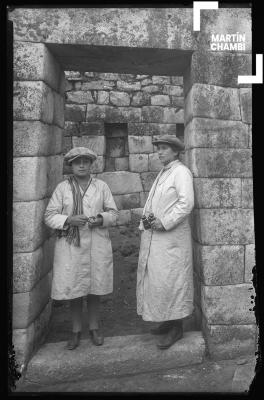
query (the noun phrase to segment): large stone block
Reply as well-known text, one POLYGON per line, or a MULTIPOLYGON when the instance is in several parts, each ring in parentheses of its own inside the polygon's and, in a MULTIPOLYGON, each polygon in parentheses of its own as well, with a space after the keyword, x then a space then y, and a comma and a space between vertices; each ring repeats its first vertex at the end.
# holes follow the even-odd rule
POLYGON ((183 86, 183 76, 175 76, 173 77, 172 75, 171 79, 171 83, 172 85, 183 86))
POLYGON ((123 81, 117 81, 117 88, 118 90, 129 91, 136 91, 140 90, 141 85, 140 82, 135 82, 131 83, 123 81))
POLYGON ((13 294, 13 329, 20 329, 27 328, 41 312, 48 301, 50 296, 51 278, 52 277, 51 272, 43 277, 35 286, 30 292, 18 293, 13 294))
POLYGON ((252 122, 252 89, 248 88, 243 88, 239 90, 240 92, 240 99, 241 111, 242 121, 246 123, 251 124, 252 122))
POLYGON ((13 157, 19 157, 46 156, 52 154, 57 154, 61 152, 62 148, 62 142, 63 132, 61 128, 46 124, 39 121, 14 121, 13 126, 13 157))
POLYGON ((96 80, 98 81, 83 82, 81 88, 81 89, 85 91, 88 90, 110 90, 114 87, 115 83, 116 82, 105 80, 96 80))
POLYGON ((146 76, 146 78, 141 81, 141 87, 145 86, 153 84, 152 83, 152 79, 151 79, 146 76))
POLYGON ((42 246, 33 252, 27 253, 14 253, 13 258, 13 293, 17 293, 30 291, 36 283, 44 275, 49 271, 43 270, 43 251, 42 246))
POLYGON ((34 344, 33 348, 34 350, 38 349, 41 344, 43 344, 44 341, 49 329, 49 324, 51 316, 52 310, 52 301, 50 298, 44 308, 38 316, 33 322, 34 326, 34 344))
POLYGON ((57 155, 55 156, 51 156, 47 158, 48 171, 47 173, 48 183, 47 192, 48 196, 50 196, 56 187, 58 183, 62 181, 63 177, 62 178, 63 168, 63 156, 61 155, 57 155))
POLYGON ((170 97, 167 95, 155 95, 151 96, 151 105, 158 106, 166 106, 170 105, 170 97))
POLYGON ((212 85, 200 84, 194 84, 190 90, 187 96, 184 113, 185 115, 185 126, 194 117, 203 117, 215 119, 234 120, 241 120, 241 115, 240 113, 238 89, 221 87, 212 85))
POLYGON ((15 353, 15 357, 16 361, 20 367, 28 361, 33 350, 34 342, 34 323, 31 323, 27 328, 23 329, 13 329, 12 332, 12 342, 14 346, 15 353))
POLYGON ((105 158, 102 156, 98 156, 96 160, 92 163, 91 168, 91 173, 102 173, 104 171, 105 165, 105 158))
POLYGON ((228 178, 233 178, 252 177, 252 168, 251 149, 220 149, 210 148, 208 149, 200 148, 186 150, 186 155, 188 159, 188 165, 190 169, 195 177, 228 178))
POLYGON ((114 196, 114 199, 119 210, 126 210, 128 209, 140 207, 140 197, 139 193, 131 193, 133 194, 120 195, 114 196))
POLYGON ((129 135, 128 138, 128 145, 129 153, 153 153, 153 149, 152 138, 151 136, 135 136, 129 135))
POLYGON ((211 359, 217 360, 226 359, 234 359, 240 356, 251 355, 251 356, 255 355, 255 351, 257 350, 257 338, 256 325, 253 324, 249 325, 232 325, 228 326, 224 325, 206 325, 204 322, 204 332, 206 340, 207 348, 211 359))
POLYGON ((171 105, 175 107, 184 109, 184 97, 174 96, 170 96, 171 98, 171 105))
POLYGON ((168 76, 154 76, 156 75, 152 76, 152 80, 153 84, 159 84, 161 85, 166 84, 170 84, 170 77, 168 76))
POLYGON ((101 90, 97 92, 97 101, 96 99, 97 104, 109 104, 109 92, 105 91, 101 91, 101 90))
POLYGON ((60 81, 62 72, 60 66, 48 49, 45 44, 39 43, 22 42, 14 41, 14 80, 33 81, 44 81, 49 86, 56 91, 60 91, 60 81))
POLYGON ((164 111, 163 122, 166 123, 177 123, 183 124, 184 122, 184 110, 182 109, 178 109, 171 107, 172 108, 166 107, 164 107, 164 111))
POLYGON ((13 242, 14 252, 32 252, 36 249, 42 244, 45 239, 47 235, 47 229, 44 224, 43 218, 44 212, 46 208, 47 203, 47 199, 35 201, 27 202, 18 202, 14 203, 13 208, 13 242))
POLYGON ((117 108, 112 106, 102 105, 97 105, 87 104, 87 113, 86 117, 87 121, 95 121, 102 120, 109 123, 121 123, 130 121, 133 122, 141 122, 141 108, 131 107, 119 107, 117 108))
POLYGON ((70 91, 72 92, 67 92, 67 103, 74 103, 81 104, 94 103, 94 99, 91 92, 89 91, 70 91))
POLYGON ((157 153, 152 153, 154 154, 149 154, 149 171, 159 171, 161 170, 163 166, 161 162, 157 153))
POLYGON ((99 79, 106 80, 114 81, 119 79, 119 74, 117 73, 97 73, 96 75, 99 79))
POLYGON ((86 105, 67 104, 65 106, 65 120, 67 121, 80 122, 85 121, 86 107, 86 105))
POLYGON ((170 95, 177 96, 183 96, 183 88, 182 86, 168 85, 164 85, 163 89, 163 93, 170 95))
POLYGON ((157 172, 143 172, 141 175, 141 179, 144 191, 149 191, 151 188, 158 174, 157 172))
POLYGON ((111 91, 110 92, 110 101, 113 105, 118 106, 129 106, 130 104, 130 98, 129 94, 125 92, 111 91))
POLYGON ((54 104, 54 99, 52 90, 42 81, 28 82, 19 81, 14 82, 13 113, 15 120, 40 120, 47 123, 51 124, 53 120, 54 104))
POLYGON ((143 172, 148 171, 148 155, 146 154, 130 154, 129 157, 129 167, 130 171, 135 172, 143 172))
POLYGON ((44 157, 21 157, 19 158, 14 158, 13 163, 13 197, 14 201, 30 201, 43 199, 47 193, 47 174, 48 170, 47 163, 47 159, 44 157))
POLYGON ((149 104, 150 96, 148 93, 142 92, 137 92, 134 94, 133 95, 131 103, 132 106, 136 106, 140 107, 141 106, 147 105, 149 104))
POLYGON ((253 276, 252 270, 255 265, 256 265, 255 254, 255 244, 245 245, 245 277, 244 275, 245 282, 250 283, 252 282, 253 276))
POLYGON ((81 146, 90 148, 92 150, 98 155, 104 155, 106 150, 106 141, 104 136, 90 136, 84 135, 86 136, 77 137, 73 136, 72 139, 73 143, 73 147, 77 147, 81 146))
POLYGON ((196 83, 215 85, 225 87, 241 87, 241 84, 238 84, 238 75, 252 75, 252 58, 251 54, 243 54, 234 52, 202 51, 198 50, 192 54, 192 61, 189 78, 185 82, 184 91, 187 93, 192 85, 196 83))
POLYGON ((127 171, 129 168, 129 158, 127 157, 118 157, 114 159, 115 163, 115 170, 118 171, 127 171))
POLYGON ((159 93, 160 91, 160 86, 156 85, 150 85, 142 87, 142 91, 146 92, 147 93, 159 93))
POLYGON ((242 178, 242 199, 241 206, 244 208, 253 208, 253 179, 251 178, 247 178, 249 179, 244 178, 243 180, 242 178))
POLYGON ((176 124, 150 123, 133 123, 129 122, 128 125, 128 135, 138 136, 136 135, 156 136, 154 135, 160 136, 165 134, 169 134, 176 135, 176 124))
MULTIPOLYGON (((85 135, 89 135, 93 136, 98 135, 104 135, 105 133, 104 124, 101 120, 100 122, 84 122, 80 123, 80 136, 85 135)), ((74 134, 71 136, 78 136, 78 134, 74 134)))
POLYGON ((199 243, 206 245, 216 245, 249 244, 254 243, 254 219, 253 210, 245 209, 202 209, 198 210, 196 209, 193 214, 194 216, 194 233, 195 239, 199 241, 199 243))
POLYGON ((251 300, 251 295, 254 295, 254 289, 252 284, 238 284, 237 285, 215 286, 201 286, 201 303, 203 312, 208 324, 226 325, 245 324, 253 324, 256 322, 252 305, 250 302, 251 300))
POLYGON ((61 95, 55 92, 53 92, 54 100, 54 108, 53 119, 53 123, 61 128, 64 128, 64 112, 65 106, 64 97, 61 95))
POLYGON ((244 282, 244 246, 204 246, 194 242, 194 260, 195 266, 201 278, 202 282, 206 285, 221 285, 238 284, 244 282))
POLYGON ((160 106, 143 106, 142 109, 142 122, 154 122, 158 123, 163 122, 164 114, 164 108, 160 106))
POLYGON ((123 194, 139 192, 143 191, 142 184, 141 185, 140 174, 136 173, 124 171, 119 171, 117 172, 106 172, 98 175, 97 178, 101 179, 107 183, 110 188, 111 192, 116 195, 123 194))
POLYGON ((195 207, 200 208, 235 208, 241 206, 241 178, 210 178, 212 179, 204 178, 194 178, 195 207))
POLYGON ((249 134, 247 125, 239 121, 229 121, 206 118, 193 118, 187 125, 185 128, 185 140, 186 148, 204 147, 231 148, 247 148, 248 146, 249 134))

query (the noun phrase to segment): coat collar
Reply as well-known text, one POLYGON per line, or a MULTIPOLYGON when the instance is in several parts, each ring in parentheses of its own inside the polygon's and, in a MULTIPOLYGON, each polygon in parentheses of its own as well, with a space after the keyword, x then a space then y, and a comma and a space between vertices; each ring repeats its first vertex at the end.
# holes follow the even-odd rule
POLYGON ((180 162, 178 159, 171 162, 164 167, 163 168, 161 171, 161 174, 159 179, 158 184, 159 185, 165 181, 172 172, 180 163, 180 162))

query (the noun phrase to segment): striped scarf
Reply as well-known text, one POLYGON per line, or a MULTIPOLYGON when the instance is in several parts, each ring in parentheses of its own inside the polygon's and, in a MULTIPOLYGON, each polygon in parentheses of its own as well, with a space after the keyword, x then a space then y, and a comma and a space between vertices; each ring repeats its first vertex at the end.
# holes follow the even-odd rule
MULTIPOLYGON (((67 178, 67 179, 71 187, 72 194, 73 198, 73 205, 72 216, 77 215, 83 214, 83 207, 82 196, 80 192, 79 184, 74 176, 71 176, 67 178)), ((65 237, 67 242, 70 244, 72 244, 77 247, 80 247, 80 236, 79 227, 77 226, 71 226, 71 224, 67 230, 58 230, 57 233, 58 237, 65 237)), ((91 181, 91 177, 87 187, 87 189, 91 181)))

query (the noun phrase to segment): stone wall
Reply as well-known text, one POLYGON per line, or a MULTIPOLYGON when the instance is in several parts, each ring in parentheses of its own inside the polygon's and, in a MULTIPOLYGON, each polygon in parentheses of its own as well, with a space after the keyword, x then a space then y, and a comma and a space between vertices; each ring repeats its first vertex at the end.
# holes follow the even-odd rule
MULTIPOLYGON (((114 196, 118 209, 121 210, 118 225, 126 224, 138 217, 144 205, 151 186, 162 166, 155 151, 152 141, 155 137, 164 134, 178 135, 183 141, 184 120, 183 111, 183 77, 177 77, 141 75, 133 74, 103 73, 87 72, 83 73, 70 71, 65 74, 68 82, 66 90, 65 125, 63 147, 64 154, 74 146, 86 146, 92 149, 98 154, 98 158, 92 167, 93 175, 107 182, 114 196)), ((70 173, 70 169, 64 166, 64 174, 70 173)))
POLYGON ((65 81, 64 74, 59 65, 44 44, 14 42, 14 91, 13 180, 13 276, 13 341, 15 348, 17 361, 21 364, 26 362, 35 347, 43 338, 47 329, 51 311, 50 290, 53 249, 53 239, 43 221, 43 214, 49 198, 56 185, 62 178, 62 158, 61 153, 64 122, 64 97, 65 81))

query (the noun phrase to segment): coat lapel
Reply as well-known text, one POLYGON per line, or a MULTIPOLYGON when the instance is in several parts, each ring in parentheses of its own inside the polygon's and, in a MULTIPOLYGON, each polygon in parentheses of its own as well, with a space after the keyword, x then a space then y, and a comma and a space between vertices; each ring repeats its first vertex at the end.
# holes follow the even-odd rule
POLYGON ((161 176, 158 182, 158 185, 162 184, 170 175, 179 164, 180 162, 181 161, 178 160, 174 161, 168 169, 169 170, 165 170, 163 174, 161 176))

